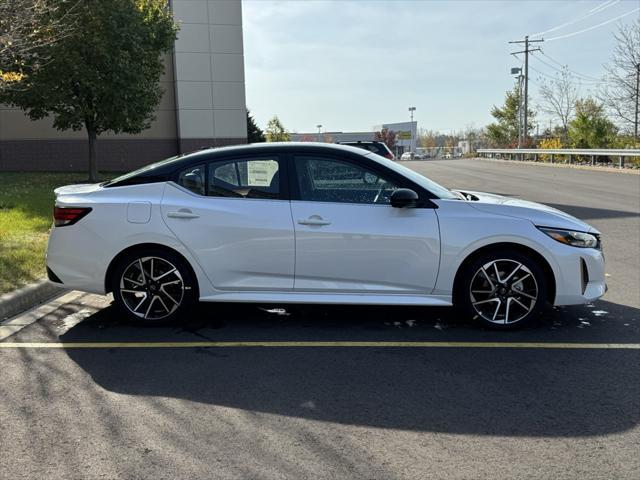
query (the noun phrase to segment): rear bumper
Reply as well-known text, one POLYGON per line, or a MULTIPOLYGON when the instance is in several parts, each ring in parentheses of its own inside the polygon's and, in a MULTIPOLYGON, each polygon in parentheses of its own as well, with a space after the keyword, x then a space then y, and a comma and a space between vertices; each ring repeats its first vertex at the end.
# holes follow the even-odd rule
POLYGON ((47 277, 50 282, 58 284, 63 284, 62 280, 57 276, 49 266, 47 266, 46 269, 47 277))
POLYGON ((84 227, 81 222, 76 225, 52 228, 49 238, 46 258, 47 276, 51 282, 64 285, 66 288, 101 294, 105 294, 104 282, 106 267, 104 257, 104 247, 99 236, 84 227))

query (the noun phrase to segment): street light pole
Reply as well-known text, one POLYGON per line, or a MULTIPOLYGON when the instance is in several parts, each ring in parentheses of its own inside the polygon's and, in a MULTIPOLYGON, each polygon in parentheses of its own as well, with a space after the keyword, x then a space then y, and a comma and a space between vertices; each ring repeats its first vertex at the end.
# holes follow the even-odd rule
POLYGON ((523 98, 522 92, 523 80, 522 69, 514 66, 511 70, 511 74, 518 74, 517 78, 518 84, 518 96, 519 100, 518 109, 518 148, 522 148, 523 130, 523 122, 522 124, 523 116, 523 107, 522 102, 523 98))
POLYGON ((414 112, 416 109, 416 107, 409 107, 408 109, 410 113, 411 122, 410 125, 411 130, 410 149, 410 153, 414 153, 415 149, 414 138, 414 126, 413 122, 414 112))
POLYGON ((317 125, 318 130, 317 141, 320 142, 321 140, 321 131, 322 125, 320 124, 317 125))

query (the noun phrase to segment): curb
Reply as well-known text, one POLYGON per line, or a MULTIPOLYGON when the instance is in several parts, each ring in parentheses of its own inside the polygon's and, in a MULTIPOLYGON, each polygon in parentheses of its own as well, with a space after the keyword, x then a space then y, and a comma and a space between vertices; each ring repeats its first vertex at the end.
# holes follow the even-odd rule
POLYGON ((5 320, 29 309, 67 291, 65 288, 51 284, 48 280, 44 279, 19 289, 0 296, 0 322, 5 320))

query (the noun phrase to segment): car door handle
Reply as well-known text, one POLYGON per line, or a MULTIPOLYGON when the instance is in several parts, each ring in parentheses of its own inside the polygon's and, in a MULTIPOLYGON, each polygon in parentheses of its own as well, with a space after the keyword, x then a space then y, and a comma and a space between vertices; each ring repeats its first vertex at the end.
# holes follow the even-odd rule
POLYGON ((321 216, 317 215, 312 215, 312 216, 306 219, 300 219, 298 220, 298 224, 302 225, 315 226, 319 226, 330 225, 331 223, 330 221, 324 220, 321 216))
POLYGON ((167 215, 168 217, 173 218, 190 219, 199 218, 199 215, 192 213, 190 210, 186 209, 180 209, 182 210, 168 212, 167 215))

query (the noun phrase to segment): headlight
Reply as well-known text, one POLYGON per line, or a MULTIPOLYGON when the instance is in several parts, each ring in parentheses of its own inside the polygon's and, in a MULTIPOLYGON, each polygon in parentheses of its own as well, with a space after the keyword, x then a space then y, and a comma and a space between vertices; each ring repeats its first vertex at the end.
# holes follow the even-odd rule
POLYGON ((596 235, 584 232, 544 227, 537 227, 543 232, 555 240, 568 245, 583 248, 600 248, 600 238, 596 235))

